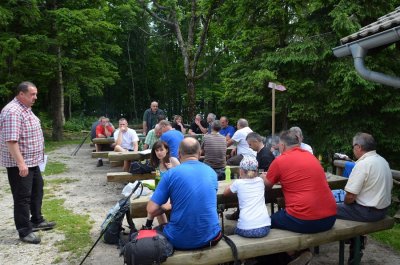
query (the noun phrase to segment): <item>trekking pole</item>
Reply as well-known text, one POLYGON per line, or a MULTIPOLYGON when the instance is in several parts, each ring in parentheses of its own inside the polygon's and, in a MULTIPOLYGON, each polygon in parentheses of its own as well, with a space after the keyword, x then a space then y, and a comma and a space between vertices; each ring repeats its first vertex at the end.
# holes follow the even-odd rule
MULTIPOLYGON (((102 230, 100 235, 87 253, 79 265, 82 265, 91 252, 100 240, 107 230, 114 219, 115 219, 116 215, 114 215, 112 219, 107 223, 106 227, 102 230)), ((141 182, 139 180, 138 182, 130 194, 126 199, 122 205, 119 206, 122 207, 128 202, 128 201, 134 193, 139 187, 141 184, 141 182)))
POLYGON ((91 133, 89 132, 84 138, 82 141, 75 149, 72 153, 71 156, 75 156, 88 137, 91 133))

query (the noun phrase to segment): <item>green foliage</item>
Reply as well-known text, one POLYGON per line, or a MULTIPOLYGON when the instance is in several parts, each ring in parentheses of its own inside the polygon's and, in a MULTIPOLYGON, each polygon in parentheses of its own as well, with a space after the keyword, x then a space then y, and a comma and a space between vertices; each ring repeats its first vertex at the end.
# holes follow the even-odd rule
POLYGON ((90 235, 90 230, 92 226, 89 221, 89 216, 85 215, 79 215, 64 207, 64 199, 53 199, 51 194, 46 193, 43 203, 43 213, 47 219, 55 221, 57 225, 55 229, 61 232, 65 235, 65 239, 60 241, 56 244, 60 252, 68 252, 72 254, 67 258, 71 261, 83 255, 89 248, 92 243, 90 235))
POLYGON ((68 131, 72 131, 79 132, 83 130, 90 130, 92 124, 97 118, 95 117, 85 116, 83 117, 72 117, 68 120, 65 122, 64 129, 68 131))
POLYGON ((66 165, 64 163, 58 162, 47 162, 45 170, 43 174, 44 176, 48 176, 53 175, 60 174, 66 171, 67 169, 66 165))
POLYGON ((400 251, 400 242, 398 239, 400 236, 400 224, 398 223, 396 223, 392 229, 378 232, 371 234, 372 237, 377 240, 381 242, 391 246, 393 248, 398 251, 400 251))

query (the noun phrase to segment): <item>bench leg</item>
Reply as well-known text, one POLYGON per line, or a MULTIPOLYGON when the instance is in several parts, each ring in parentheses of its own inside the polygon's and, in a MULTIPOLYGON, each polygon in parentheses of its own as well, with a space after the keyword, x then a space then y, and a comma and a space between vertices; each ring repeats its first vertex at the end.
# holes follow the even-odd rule
POLYGON ((344 265, 344 251, 345 243, 342 239, 340 242, 339 240, 339 265, 344 265))
POLYGON ((314 254, 318 255, 319 253, 319 246, 315 246, 314 249, 314 254))
POLYGON ((357 236, 353 239, 355 239, 354 250, 353 248, 354 254, 354 261, 353 265, 359 265, 361 260, 361 256, 360 254, 361 248, 361 244, 360 237, 362 236, 357 236))

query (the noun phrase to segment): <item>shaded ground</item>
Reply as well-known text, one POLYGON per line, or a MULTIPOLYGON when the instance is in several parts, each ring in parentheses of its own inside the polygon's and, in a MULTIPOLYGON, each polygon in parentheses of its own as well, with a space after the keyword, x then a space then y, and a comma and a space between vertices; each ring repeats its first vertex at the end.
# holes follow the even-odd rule
MULTIPOLYGON (((44 177, 48 179, 61 178, 70 178, 79 180, 71 183, 62 184, 61 188, 54 192, 58 198, 65 198, 65 207, 79 214, 88 214, 93 222, 93 228, 91 232, 93 241, 97 239, 100 230, 100 226, 108 211, 121 197, 120 193, 124 184, 106 183, 106 172, 113 170, 117 171, 121 169, 110 167, 106 160, 103 167, 96 168, 96 160, 89 157, 92 149, 86 143, 74 158, 69 155, 75 148, 74 144, 49 153, 49 161, 59 161, 68 165, 68 171, 60 175, 44 177)), ((0 168, 0 208, 2 213, 0 217, 0 259, 0 265, 43 265, 57 262, 57 257, 64 258, 56 264, 79 264, 81 260, 67 260, 71 253, 59 253, 55 244, 64 239, 64 235, 58 230, 41 232, 42 241, 41 245, 31 245, 20 242, 14 225, 12 199, 5 169, 0 168)), ((361 264, 379 265, 384 264, 400 264, 400 255, 389 248, 369 238, 367 248, 361 264)), ((123 258, 119 256, 119 251, 115 246, 104 244, 101 240, 84 264, 91 265, 104 265, 123 264, 123 258)), ((338 264, 338 243, 333 243, 320 246, 320 254, 314 257, 312 264, 330 265, 338 264)), ((233 223, 229 221, 225 221, 227 231, 232 229, 233 223)), ((135 222, 139 228, 144 220, 138 220, 135 222)))

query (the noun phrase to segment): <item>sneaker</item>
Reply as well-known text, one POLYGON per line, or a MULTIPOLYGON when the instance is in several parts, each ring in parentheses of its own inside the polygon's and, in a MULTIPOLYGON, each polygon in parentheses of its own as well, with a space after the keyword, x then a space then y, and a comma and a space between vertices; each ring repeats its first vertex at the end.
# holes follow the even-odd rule
POLYGON ((97 163, 96 167, 100 167, 103 166, 103 163, 102 159, 99 159, 97 163))
POLYGON ((31 233, 24 237, 20 237, 20 240, 26 243, 33 244, 39 244, 41 241, 40 237, 35 234, 32 231, 31 233))
POLYGON ((298 258, 296 258, 287 264, 288 265, 303 265, 310 264, 310 260, 311 261, 313 256, 311 252, 309 251, 305 251, 301 253, 296 257, 298 258))
POLYGON ((32 223, 32 231, 35 232, 41 230, 49 230, 53 229, 56 225, 56 223, 54 222, 48 222, 44 220, 44 221, 38 224, 36 224, 32 223))
POLYGON ((239 219, 239 215, 240 211, 238 208, 234 213, 231 214, 227 214, 226 217, 227 220, 237 220, 239 219))

